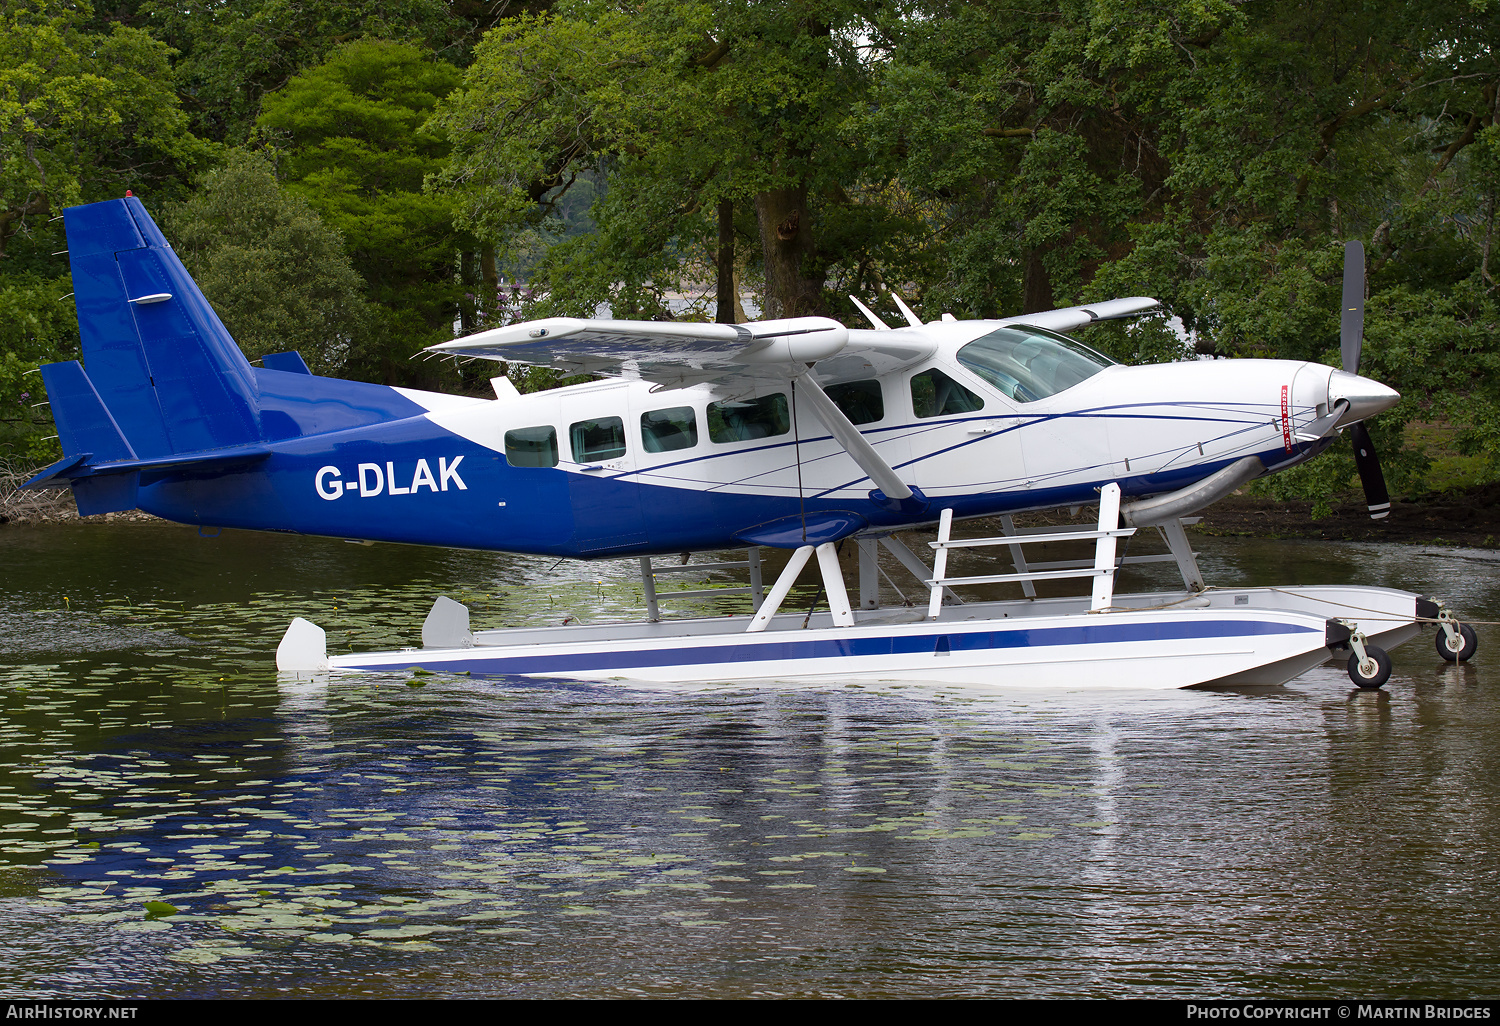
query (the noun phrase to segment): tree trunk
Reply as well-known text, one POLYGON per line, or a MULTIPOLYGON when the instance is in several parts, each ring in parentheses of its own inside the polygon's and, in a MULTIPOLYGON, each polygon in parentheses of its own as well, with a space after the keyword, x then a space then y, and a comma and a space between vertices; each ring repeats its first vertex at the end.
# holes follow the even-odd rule
POLYGON ((460 301, 460 331, 463 336, 475 331, 476 321, 476 303, 480 291, 476 270, 476 253, 466 246, 460 253, 460 278, 464 293, 460 301))
POLYGON ((757 194, 755 200, 757 216, 762 242, 766 287, 762 315, 766 319, 826 314, 822 292, 823 278, 814 269, 815 250, 807 210, 807 190, 805 185, 794 188, 773 190, 757 194))
POLYGON ((734 270, 735 258, 734 250, 733 201, 725 198, 718 203, 718 248, 716 256, 716 323, 736 323, 737 301, 734 270))
POLYGON ((499 304, 499 285, 494 244, 486 241, 482 246, 480 259, 482 284, 480 291, 477 313, 480 325, 487 328, 496 326, 495 315, 499 304))
POLYGON ((750 320, 742 304, 741 282, 738 264, 734 266, 732 279, 733 285, 732 297, 733 301, 733 315, 734 323, 746 323, 750 320))
POLYGON ((1050 277, 1042 260, 1043 249, 1034 249, 1027 255, 1023 279, 1023 314, 1048 311, 1054 309, 1055 305, 1050 277))

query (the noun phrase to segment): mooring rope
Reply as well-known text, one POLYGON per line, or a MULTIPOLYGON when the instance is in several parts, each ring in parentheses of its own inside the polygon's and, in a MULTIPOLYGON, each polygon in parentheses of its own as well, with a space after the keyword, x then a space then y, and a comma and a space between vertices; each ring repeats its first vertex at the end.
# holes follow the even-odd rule
MULTIPOLYGON (((1439 618, 1412 616, 1394 616, 1385 611, 1362 607, 1346 603, 1341 603, 1326 599, 1309 597, 1286 589, 1272 587, 1267 590, 1289 595, 1307 601, 1336 606, 1362 612, 1375 614, 1377 618, 1391 620, 1438 624, 1444 622, 1439 618)), ((1459 625, 1463 624, 1493 626, 1500 625, 1500 621, 1461 620, 1455 617, 1447 621, 1459 625)), ((1234 590, 1221 587, 1217 590, 1234 590)))
MULTIPOLYGON (((1347 609, 1362 613, 1373 614, 1373 618, 1394 622, 1410 622, 1426 624, 1440 624, 1444 621, 1439 618, 1394 615, 1387 611, 1338 602, 1329 599, 1306 596, 1287 589, 1271 587, 1265 590, 1288 595, 1305 601, 1347 609)), ((1210 591, 1233 591, 1242 589, 1220 586, 1207 586, 1200 592, 1166 603, 1147 606, 1123 606, 1115 605, 1091 612, 1107 613, 1157 610, 1171 608, 1205 595, 1210 591)), ((1452 618, 1448 621, 1456 626, 1469 625, 1500 626, 1500 621, 1490 621, 1452 618)))

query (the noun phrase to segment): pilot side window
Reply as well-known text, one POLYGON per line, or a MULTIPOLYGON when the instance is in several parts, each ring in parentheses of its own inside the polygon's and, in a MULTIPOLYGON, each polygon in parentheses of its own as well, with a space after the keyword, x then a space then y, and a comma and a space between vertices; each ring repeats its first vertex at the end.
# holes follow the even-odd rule
POLYGON ((551 426, 537 426, 510 430, 504 434, 506 460, 512 467, 555 467, 559 461, 556 429, 551 426))
POLYGON ((911 378, 911 392, 915 416, 923 418, 970 413, 982 410, 984 403, 980 397, 938 369, 933 368, 911 378))
POLYGON ((790 429, 787 396, 781 393, 771 395, 755 398, 738 399, 709 404, 706 413, 710 439, 716 443, 738 442, 787 434, 790 429))
POLYGON ((644 413, 641 417, 641 428, 642 440, 646 453, 660 453, 689 449, 697 445, 698 437, 695 414, 693 407, 677 407, 644 413))
POLYGON ((579 463, 588 463, 612 460, 624 456, 626 449, 623 421, 620 417, 607 417, 578 422, 571 425, 569 435, 574 460, 579 463))
POLYGON ((876 422, 884 419, 883 397, 879 381, 874 379, 828 385, 824 389, 825 393, 853 424, 857 425, 876 422))

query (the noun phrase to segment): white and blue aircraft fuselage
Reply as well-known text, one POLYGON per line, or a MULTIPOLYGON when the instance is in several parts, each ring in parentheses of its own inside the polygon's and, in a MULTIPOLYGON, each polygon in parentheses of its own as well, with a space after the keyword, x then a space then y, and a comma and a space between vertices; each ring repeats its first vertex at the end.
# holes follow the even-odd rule
POLYGON ((137 198, 69 208, 65 213, 84 359, 42 367, 65 457, 32 480, 30 487, 69 485, 83 515, 137 508, 183 523, 588 558, 766 545, 792 548, 933 521, 942 507, 960 518, 1097 502, 1100 486, 1118 481, 1129 511, 1151 496, 1179 496, 1173 514, 1209 501, 1245 480, 1297 464, 1325 448, 1340 429, 1392 405, 1398 395, 1379 383, 1319 364, 1268 360, 1216 360, 1124 367, 1058 332, 1154 308, 1155 300, 1131 299, 992 321, 942 321, 860 331, 817 317, 732 325, 554 319, 507 326, 433 347, 434 352, 544 365, 605 379, 523 396, 497 377, 494 398, 462 397, 312 375, 297 353, 268 354, 259 368, 248 363, 137 198))

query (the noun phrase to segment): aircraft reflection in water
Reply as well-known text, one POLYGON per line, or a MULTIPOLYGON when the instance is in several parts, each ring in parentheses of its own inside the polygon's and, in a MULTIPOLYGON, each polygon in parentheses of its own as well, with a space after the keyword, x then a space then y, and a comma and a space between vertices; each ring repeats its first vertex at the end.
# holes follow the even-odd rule
MULTIPOLYGON (((1279 682, 1347 650, 1357 683, 1378 686, 1384 645, 1400 644, 1431 619, 1453 654, 1466 659, 1472 638, 1433 603, 1386 589, 1315 589, 1222 596, 1205 592, 1180 519, 1253 478, 1298 464, 1400 397, 1382 384, 1319 364, 1250 360, 1125 367, 1057 332, 1156 308, 1154 299, 1124 299, 994 321, 921 321, 902 304, 909 325, 858 330, 818 316, 735 325, 553 319, 510 325, 432 347, 436 353, 545 365, 606 380, 522 396, 501 376, 492 401, 313 376, 297 352, 267 355, 252 368, 135 197, 65 211, 84 359, 42 367, 65 455, 27 487, 71 486, 82 515, 137 508, 186 523, 589 558, 642 556, 649 621, 583 628, 470 633, 465 608, 441 598, 428 618, 422 652, 328 657, 319 629, 299 619, 283 641, 278 663, 287 670, 420 664, 495 673, 675 681, 742 678, 937 680, 982 683, 1181 687, 1210 681, 1279 682), (651 556, 746 546, 757 612, 752 618, 659 621, 651 556), (1185 593, 1113 596, 1117 540, 1146 525, 1159 527, 1183 573, 1185 593), (880 611, 875 551, 882 544, 931 590, 927 610, 880 611), (1012 529, 1009 513, 1082 504, 1101 507, 1097 527, 1027 534, 1012 529), (1015 572, 960 579, 946 575, 947 552, 988 542, 1010 550, 1015 572), (799 573, 817 555, 831 608, 810 621, 777 610, 799 573), (1028 565, 1021 545, 1062 539, 1094 542, 1094 559, 1028 565), (961 603, 955 585, 1018 582, 1028 597, 1014 602, 961 603), (890 533, 936 521, 941 529, 930 568, 890 533), (860 549, 860 609, 851 607, 834 547, 848 538, 860 549), (990 540, 953 538, 954 519, 1003 514, 1006 534, 990 540), (758 575, 761 545, 794 550, 787 570, 764 597, 758 575), (1035 579, 1088 578, 1092 596, 1035 600, 1035 579)), ((1346 310, 1345 367, 1357 370, 1363 272, 1355 310, 1346 310)), ((1386 500, 1366 434, 1362 462, 1375 514, 1386 500)))

